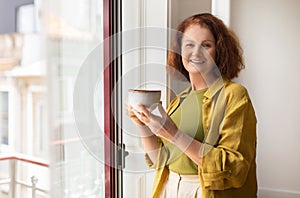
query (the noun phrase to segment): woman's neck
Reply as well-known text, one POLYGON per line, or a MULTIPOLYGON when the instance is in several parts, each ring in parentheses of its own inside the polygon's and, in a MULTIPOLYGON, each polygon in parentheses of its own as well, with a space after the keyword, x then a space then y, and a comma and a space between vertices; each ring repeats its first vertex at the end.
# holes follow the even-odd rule
POLYGON ((217 78, 216 76, 211 73, 210 75, 203 76, 199 73, 193 74, 190 73, 189 75, 190 79, 190 82, 193 90, 201 90, 209 87, 217 78))
POLYGON ((206 82, 204 78, 203 78, 201 74, 197 75, 199 74, 189 74, 191 86, 192 86, 192 90, 200 90, 204 89, 208 87, 206 82))

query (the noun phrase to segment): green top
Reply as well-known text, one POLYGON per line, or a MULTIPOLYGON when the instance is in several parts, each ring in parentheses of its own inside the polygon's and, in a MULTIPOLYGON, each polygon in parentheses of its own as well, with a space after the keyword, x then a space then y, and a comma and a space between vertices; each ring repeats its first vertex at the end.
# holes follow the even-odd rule
MULTIPOLYGON (((171 114, 171 118, 175 123, 179 129, 181 131, 196 139, 196 140, 203 141, 204 137, 203 125, 202 120, 202 106, 204 95, 207 89, 201 90, 192 90, 189 94, 177 109, 171 114)), ((180 174, 191 175, 191 174, 196 175, 198 174, 198 166, 185 154, 175 145, 170 143, 165 140, 163 141, 170 153, 168 164, 169 169, 172 171, 180 174)))

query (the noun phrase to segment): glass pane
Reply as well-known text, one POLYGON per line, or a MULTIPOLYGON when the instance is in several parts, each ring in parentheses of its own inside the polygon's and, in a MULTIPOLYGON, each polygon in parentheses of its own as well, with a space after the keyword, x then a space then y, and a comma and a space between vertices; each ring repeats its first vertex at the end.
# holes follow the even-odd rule
POLYGON ((9 121, 8 119, 9 115, 8 106, 8 92, 0 92, 0 139, 1 137, 0 141, 2 145, 3 144, 8 145, 8 125, 9 121))
POLYGON ((103 70, 101 56, 101 50, 103 19, 102 11, 103 7, 101 0, 45 0, 44 5, 43 16, 46 24, 45 29, 47 44, 47 53, 48 69, 50 73, 49 79, 51 96, 50 100, 51 122, 51 172, 52 178, 51 197, 104 197, 104 164, 102 159, 103 153, 103 118, 103 87, 102 76, 103 70))
POLYGON ((38 14, 40 10, 40 1, 29 0, 25 6, 22 2, 1 1, 0 7, 8 13, 5 20, 14 27, 13 31, 5 31, 7 34, 0 35, 0 135, 1 147, 0 145, 1 163, 0 172, 1 178, 9 179, 8 182, 1 180, 0 193, 0 197, 31 197, 33 193, 38 197, 48 197, 49 185, 48 150, 47 101, 46 71, 45 62, 43 34, 38 27, 41 22, 41 16, 38 14), (35 193, 32 192, 32 185, 36 185, 36 189, 35 193))

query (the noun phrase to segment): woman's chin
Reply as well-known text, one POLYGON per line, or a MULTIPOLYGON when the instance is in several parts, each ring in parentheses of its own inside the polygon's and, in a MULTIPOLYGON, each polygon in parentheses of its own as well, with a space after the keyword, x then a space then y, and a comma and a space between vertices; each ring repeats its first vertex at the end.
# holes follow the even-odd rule
POLYGON ((194 67, 190 67, 186 70, 191 74, 198 74, 199 76, 199 74, 203 75, 204 74, 208 71, 206 67, 204 66, 198 67, 192 66, 194 67))

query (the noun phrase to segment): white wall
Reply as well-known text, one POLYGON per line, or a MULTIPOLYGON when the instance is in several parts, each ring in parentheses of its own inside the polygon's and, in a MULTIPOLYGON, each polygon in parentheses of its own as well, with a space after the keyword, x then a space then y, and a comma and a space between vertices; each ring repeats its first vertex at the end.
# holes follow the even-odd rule
POLYGON ((237 34, 244 49, 246 68, 238 80, 248 88, 254 104, 258 120, 258 143, 257 160, 260 198, 300 197, 300 146, 299 141, 300 137, 299 128, 300 119, 299 115, 300 105, 300 80, 299 76, 300 72, 300 61, 299 57, 300 47, 300 26, 299 22, 300 16, 300 0, 231 0, 231 19, 230 23, 232 28, 237 34))
POLYGON ((177 25, 182 21, 188 17, 193 15, 196 14, 207 12, 211 12, 211 0, 200 0, 202 1, 196 0, 169 0, 169 10, 170 22, 169 27, 176 29, 177 25))

